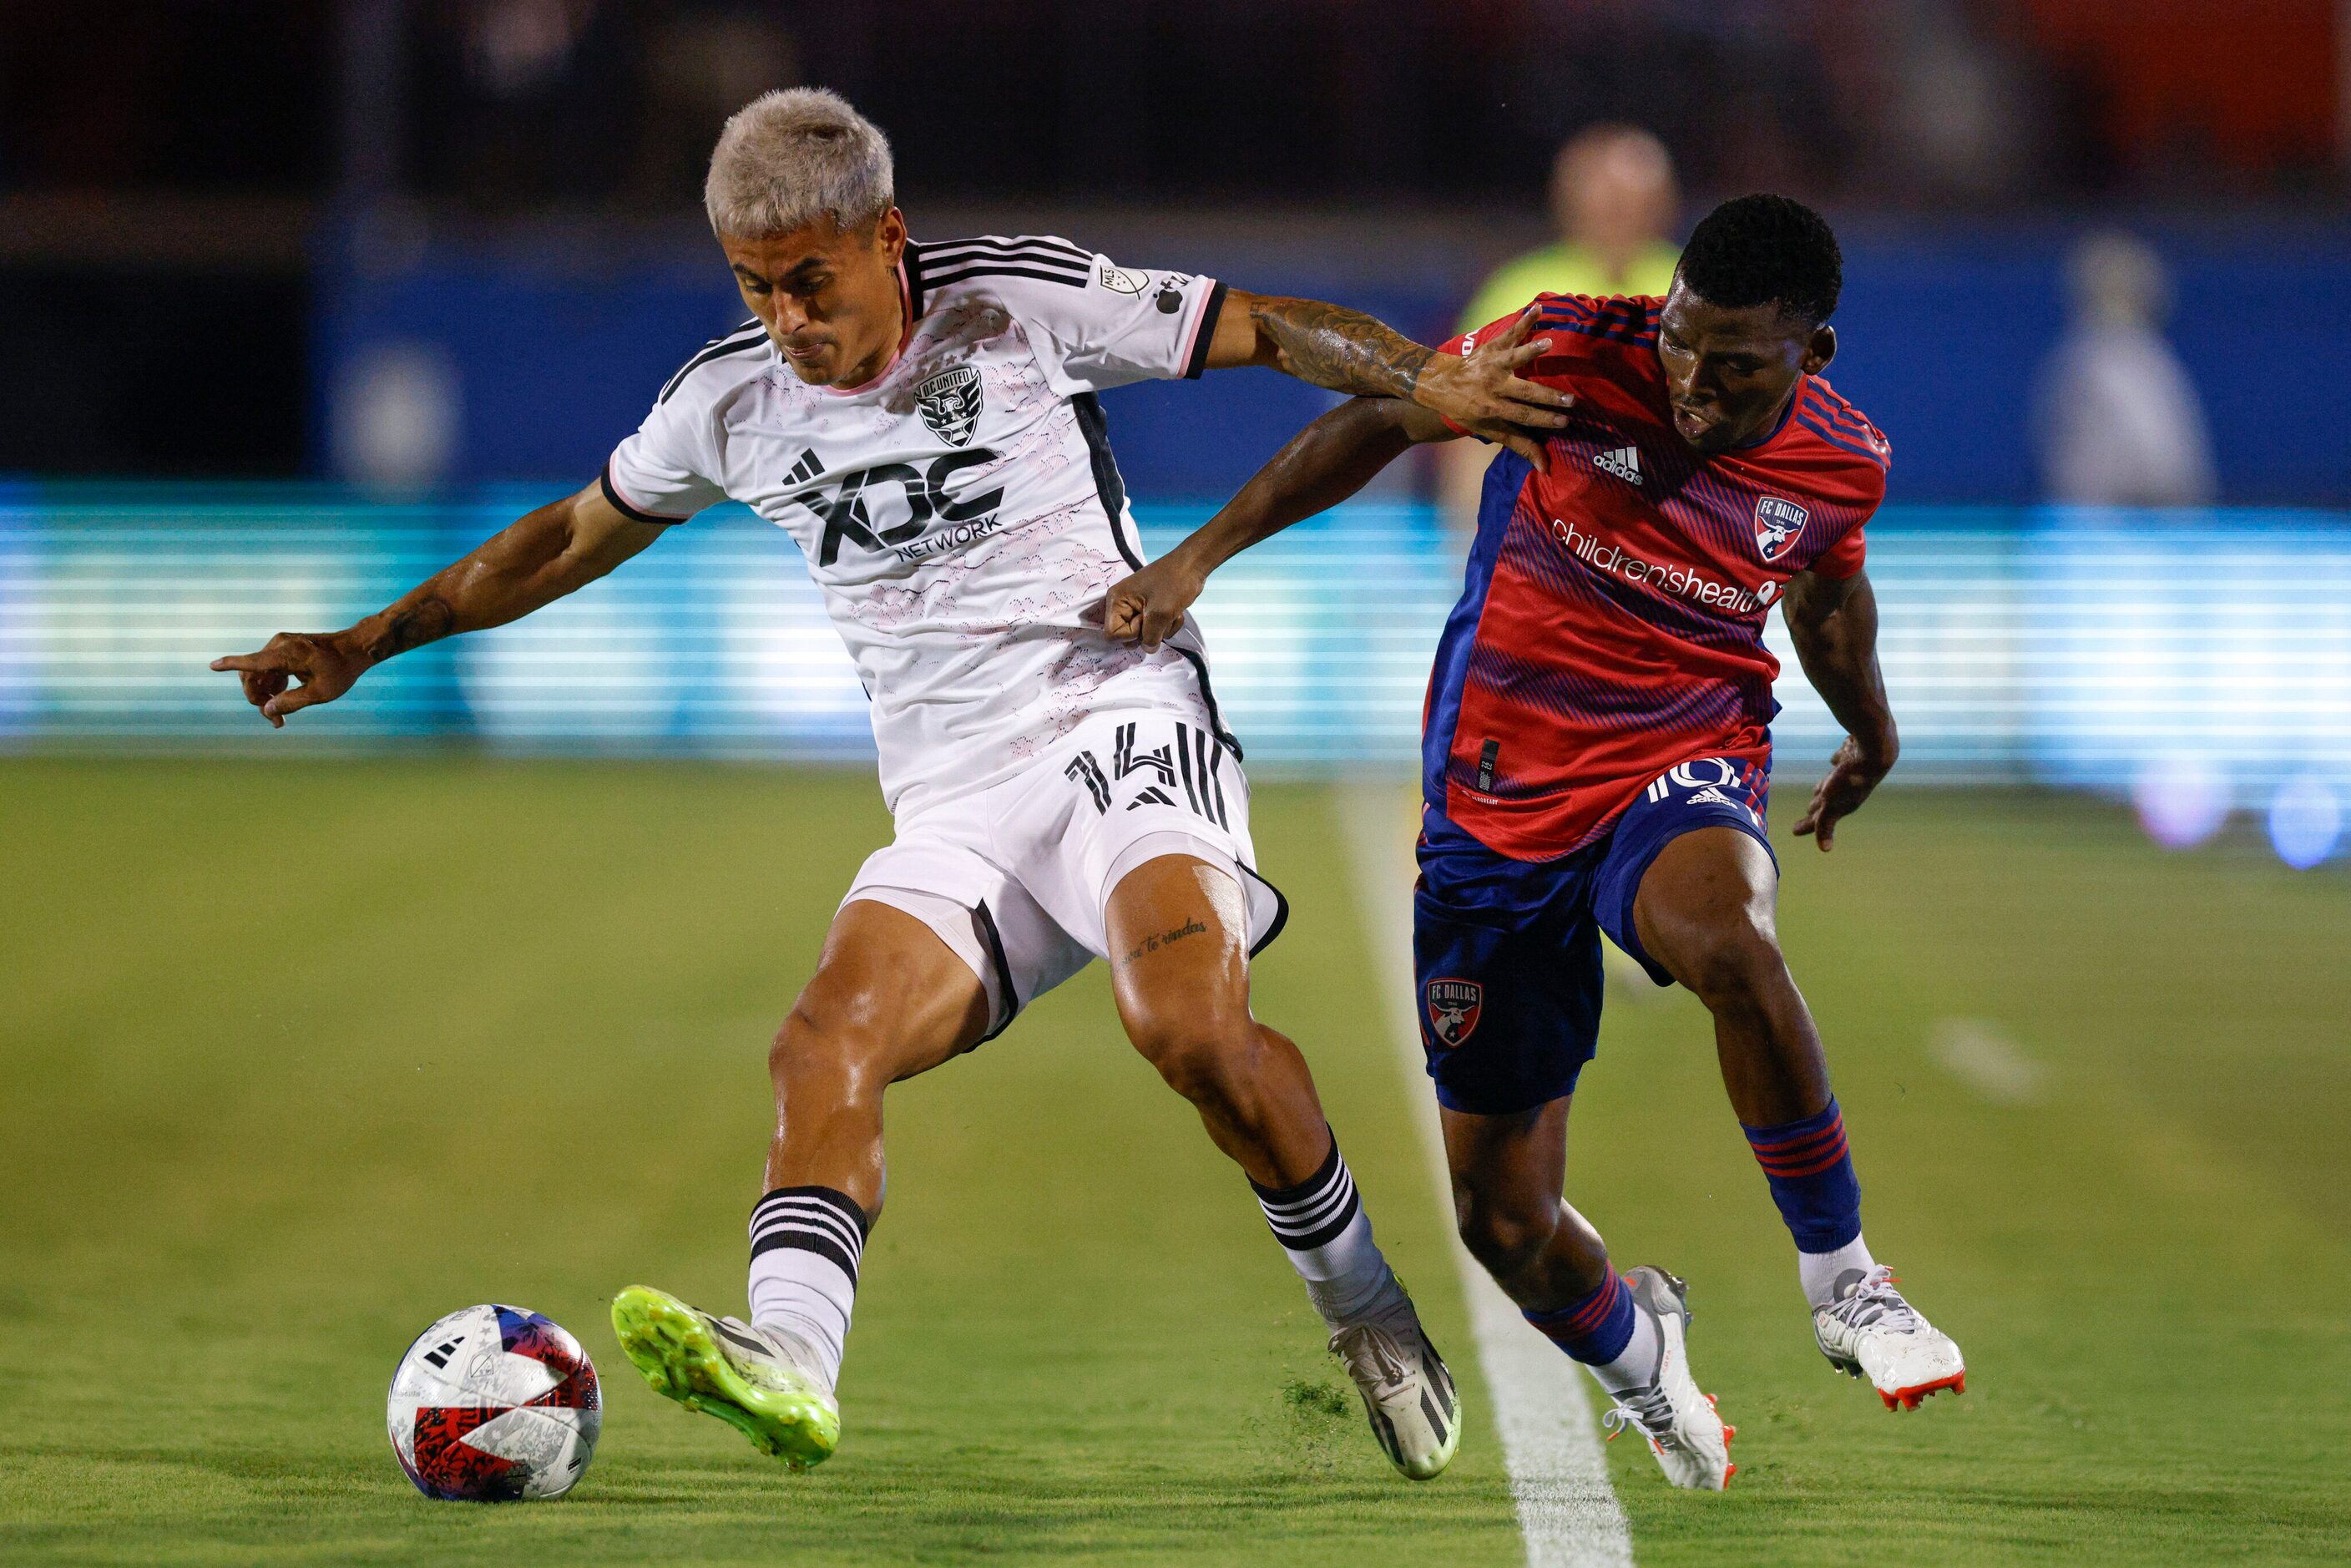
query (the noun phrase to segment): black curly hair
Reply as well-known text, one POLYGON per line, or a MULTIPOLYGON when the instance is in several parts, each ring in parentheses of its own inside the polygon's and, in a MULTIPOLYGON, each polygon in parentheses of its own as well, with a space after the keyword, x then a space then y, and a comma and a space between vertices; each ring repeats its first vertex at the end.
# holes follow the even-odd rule
POLYGON ((1829 320, 1838 304, 1842 285, 1842 256, 1829 224, 1812 208, 1785 196, 1758 193, 1720 204, 1696 226, 1679 261, 1679 278, 1693 294, 1715 306, 1734 309, 1769 303, 1815 326, 1829 320))

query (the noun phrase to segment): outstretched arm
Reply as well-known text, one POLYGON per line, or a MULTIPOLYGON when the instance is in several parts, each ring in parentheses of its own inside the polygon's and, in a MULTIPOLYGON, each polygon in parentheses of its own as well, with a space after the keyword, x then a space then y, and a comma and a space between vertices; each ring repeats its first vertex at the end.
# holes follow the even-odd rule
POLYGON ((1413 402, 1518 453, 1540 469, 1546 467, 1542 442, 1547 432, 1567 423, 1573 395, 1519 377, 1517 371, 1549 350, 1549 339, 1526 341, 1533 307, 1509 330, 1464 357, 1443 353, 1405 339, 1371 316, 1327 303, 1230 289, 1211 340, 1207 367, 1259 366, 1276 369, 1318 386, 1359 396, 1395 398, 1413 402))
POLYGON ((1176 631, 1214 570, 1245 549, 1353 495, 1398 455, 1416 443, 1449 440, 1458 434, 1429 410, 1390 399, 1360 397, 1320 417, 1287 443, 1222 509, 1166 555, 1112 587, 1103 604, 1103 623, 1110 635, 1154 648, 1176 631))
POLYGON ((388 607, 340 632, 316 633, 280 632, 257 653, 215 659, 210 668, 239 673, 246 697, 274 727, 282 727, 288 714, 342 695, 368 668, 399 653, 454 634, 495 626, 519 618, 601 577, 658 538, 665 528, 625 517, 594 486, 529 513, 388 607))
POLYGON ((1874 592, 1864 571, 1844 579, 1824 578, 1808 570, 1790 580, 1782 612, 1804 673, 1847 734, 1793 831, 1798 835, 1816 835, 1822 852, 1832 850, 1837 821, 1858 809, 1894 766, 1899 752, 1898 734, 1886 692, 1876 652, 1878 617, 1874 592))

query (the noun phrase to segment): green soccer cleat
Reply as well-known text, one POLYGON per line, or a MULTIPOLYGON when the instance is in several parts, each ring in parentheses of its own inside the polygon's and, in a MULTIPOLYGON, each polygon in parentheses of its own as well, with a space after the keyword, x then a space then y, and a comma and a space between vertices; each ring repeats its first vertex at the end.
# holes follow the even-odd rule
POLYGON ((611 1313, 614 1331, 625 1354, 654 1391, 693 1410, 717 1417, 739 1429, 758 1448, 796 1471, 809 1469, 832 1454, 839 1441, 838 1403, 820 1377, 802 1364, 788 1338, 759 1327, 710 1315, 663 1291, 634 1284, 614 1297, 611 1313))

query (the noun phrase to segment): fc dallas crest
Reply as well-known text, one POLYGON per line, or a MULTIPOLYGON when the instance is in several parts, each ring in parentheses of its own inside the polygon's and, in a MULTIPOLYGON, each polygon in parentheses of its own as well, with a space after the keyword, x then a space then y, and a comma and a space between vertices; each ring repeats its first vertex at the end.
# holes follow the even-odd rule
POLYGON ((1454 978, 1437 978, 1429 981, 1426 989, 1426 1001, 1431 1030, 1442 1045, 1450 1049, 1467 1040, 1477 1026, 1482 1005, 1482 986, 1477 982, 1454 978))
POLYGON ((1768 561, 1777 559, 1808 522, 1808 510, 1797 503, 1778 497, 1765 496, 1758 499, 1755 516, 1755 529, 1757 543, 1762 558, 1768 561))

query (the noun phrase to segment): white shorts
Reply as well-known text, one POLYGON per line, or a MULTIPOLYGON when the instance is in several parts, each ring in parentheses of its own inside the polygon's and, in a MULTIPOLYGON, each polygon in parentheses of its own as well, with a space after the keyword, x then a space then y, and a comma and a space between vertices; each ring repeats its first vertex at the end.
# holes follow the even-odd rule
POLYGON ((1248 787, 1237 758, 1207 730, 1175 716, 1137 710, 1095 715, 1044 750, 1027 768, 972 795, 934 801, 896 824, 895 841, 867 858, 844 900, 883 903, 922 919, 973 969, 988 993, 991 1039, 1029 1002, 1107 952, 1105 910, 1110 893, 1128 872, 1152 858, 1182 853, 1229 870, 1244 892, 1252 956, 1275 938, 1287 917, 1286 901, 1257 872, 1248 818, 1248 787))

